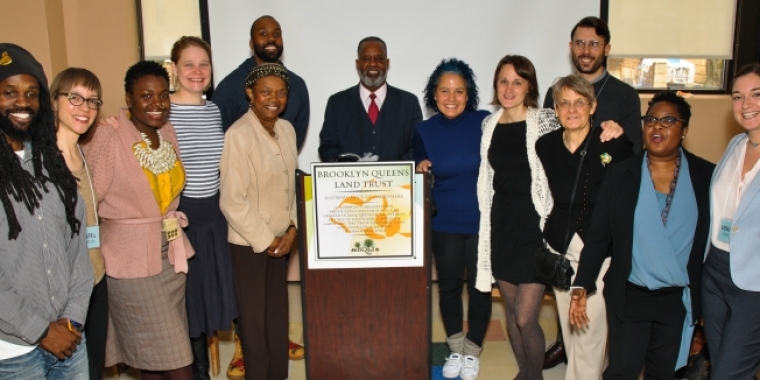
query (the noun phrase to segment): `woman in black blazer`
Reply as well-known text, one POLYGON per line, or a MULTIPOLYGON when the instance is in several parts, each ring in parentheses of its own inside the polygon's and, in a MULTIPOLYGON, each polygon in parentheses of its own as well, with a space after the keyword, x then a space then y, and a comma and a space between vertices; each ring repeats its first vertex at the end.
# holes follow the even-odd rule
POLYGON ((714 165, 690 153, 680 146, 688 131, 690 107, 686 101, 671 91, 655 94, 644 117, 643 138, 646 150, 619 164, 609 168, 601 187, 574 283, 570 308, 570 323, 581 328, 591 323, 585 312, 586 294, 596 291, 595 280, 606 256, 611 256, 611 263, 605 278, 604 297, 606 302, 610 344, 609 365, 604 374, 604 379, 637 379, 643 367, 645 378, 674 379, 675 370, 685 364, 694 324, 701 315, 700 298, 702 259, 709 230, 709 187, 714 165))

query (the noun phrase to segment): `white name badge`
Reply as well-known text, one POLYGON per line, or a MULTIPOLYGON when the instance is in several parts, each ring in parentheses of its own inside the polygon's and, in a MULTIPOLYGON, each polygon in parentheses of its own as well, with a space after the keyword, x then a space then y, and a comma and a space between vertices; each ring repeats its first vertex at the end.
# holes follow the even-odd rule
POLYGON ((720 221, 720 229, 718 233, 718 240, 726 244, 730 244, 730 235, 732 224, 732 219, 722 218, 720 221))
POLYGON ((99 226, 91 226, 87 227, 87 231, 86 233, 87 239, 88 249, 100 248, 100 243, 99 226))
POLYGON ((100 226, 91 226, 87 228, 87 249, 100 248, 100 226))

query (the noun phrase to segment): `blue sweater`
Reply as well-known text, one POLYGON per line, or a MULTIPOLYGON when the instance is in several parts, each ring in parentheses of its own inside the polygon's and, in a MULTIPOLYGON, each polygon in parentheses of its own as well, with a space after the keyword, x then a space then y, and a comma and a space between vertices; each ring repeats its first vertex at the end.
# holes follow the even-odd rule
POLYGON ((416 164, 426 159, 430 161, 435 178, 433 194, 437 209, 437 214, 433 219, 433 230, 450 233, 468 233, 473 234, 478 232, 480 215, 479 213, 476 187, 480 162, 480 145, 482 133, 481 125, 484 118, 490 114, 487 110, 466 111, 455 119, 448 119, 441 114, 437 114, 417 126, 414 138, 414 158, 416 164))

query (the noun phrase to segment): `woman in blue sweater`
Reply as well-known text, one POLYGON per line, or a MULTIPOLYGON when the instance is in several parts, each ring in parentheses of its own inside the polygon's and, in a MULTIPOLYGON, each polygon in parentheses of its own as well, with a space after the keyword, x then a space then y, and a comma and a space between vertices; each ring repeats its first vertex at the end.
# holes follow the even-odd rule
POLYGON ((473 72, 465 62, 454 58, 440 62, 428 80, 424 97, 426 107, 438 113, 417 126, 414 139, 414 152, 417 171, 435 171, 433 194, 438 212, 433 218, 432 244, 438 276, 441 312, 451 354, 443 368, 444 378, 477 379, 479 368, 479 357, 490 318, 492 305, 491 294, 475 290, 475 279, 477 260, 479 214, 476 187, 480 157, 481 123, 490 112, 478 109, 478 91, 473 72), (468 331, 466 337, 463 332, 463 315, 462 294, 466 271, 469 299, 468 312, 468 331))

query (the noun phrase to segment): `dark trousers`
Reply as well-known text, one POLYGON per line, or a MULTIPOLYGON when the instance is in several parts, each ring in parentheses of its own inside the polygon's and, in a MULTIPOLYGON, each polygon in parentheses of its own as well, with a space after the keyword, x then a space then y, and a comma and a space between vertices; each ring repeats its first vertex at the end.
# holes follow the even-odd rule
POLYGON ((667 288, 651 290, 627 283, 625 297, 625 315, 622 321, 608 308, 607 313, 609 336, 609 365, 602 376, 606 380, 637 380, 644 367, 644 379, 675 379, 675 367, 678 356, 686 313, 682 300, 683 288, 667 288))
POLYGON ((712 379, 735 379, 740 380, 751 379, 760 369, 760 292, 742 290, 733 283, 730 268, 730 254, 712 246, 704 267, 702 287, 704 330, 710 357, 712 379))
POLYGON ((288 378, 288 320, 287 261, 286 257, 272 258, 265 253, 257 253, 249 246, 230 244, 231 250, 234 282, 239 314, 238 321, 241 342, 245 356, 247 380, 282 380, 288 378))
POLYGON ((486 331, 490 320, 492 309, 491 293, 485 293, 478 291, 475 287, 475 279, 477 271, 477 256, 478 234, 471 234, 449 233, 433 231, 432 236, 432 245, 438 277, 439 293, 439 304, 447 336, 451 336, 462 331, 463 327, 463 316, 462 293, 464 285, 464 281, 466 277, 468 290, 468 329, 467 338, 477 345, 482 346, 486 331))
POLYGON ((107 282, 105 276, 98 284, 94 286, 91 296, 84 330, 87 337, 87 351, 89 359, 89 372, 91 380, 100 380, 103 378, 102 374, 105 358, 105 350, 108 322, 108 301, 107 282))

